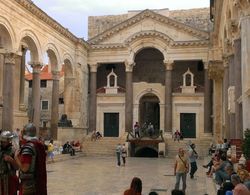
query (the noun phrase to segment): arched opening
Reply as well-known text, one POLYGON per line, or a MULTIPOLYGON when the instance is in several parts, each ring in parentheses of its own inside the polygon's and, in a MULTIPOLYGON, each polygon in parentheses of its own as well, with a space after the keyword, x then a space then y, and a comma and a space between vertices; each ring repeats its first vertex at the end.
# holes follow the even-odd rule
POLYGON ((158 157, 158 153, 155 149, 145 146, 147 147, 144 147, 140 149, 135 153, 135 157, 143 157, 156 158, 158 157))
POLYGON ((133 69, 133 82, 140 82, 155 83, 159 83, 164 84, 165 80, 165 74, 161 74, 166 70, 163 63, 164 57, 162 53, 158 50, 154 48, 145 48, 138 52, 135 57, 135 62, 136 64, 133 69))
POLYGON ((155 95, 151 93, 149 93, 142 96, 139 102, 139 122, 141 126, 144 126, 144 124, 148 125, 150 123, 152 124, 155 131, 156 132, 158 132, 160 127, 160 115, 159 98, 155 95))

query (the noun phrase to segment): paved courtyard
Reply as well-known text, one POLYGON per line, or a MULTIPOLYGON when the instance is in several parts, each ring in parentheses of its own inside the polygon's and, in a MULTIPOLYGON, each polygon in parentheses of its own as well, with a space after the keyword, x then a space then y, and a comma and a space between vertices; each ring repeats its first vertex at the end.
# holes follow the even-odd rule
MULTIPOLYGON (((171 194, 171 190, 174 188, 175 178, 173 175, 174 160, 166 158, 127 158, 127 165, 124 167, 117 167, 115 157, 81 157, 81 158, 58 162, 47 165, 48 177, 48 194, 51 195, 63 194, 72 195, 122 195, 125 189, 129 188, 130 182, 134 176, 140 177, 142 180, 143 190, 143 194, 146 195, 153 190, 157 192, 161 195, 166 194, 171 194)), ((203 195, 206 193, 210 195, 214 195, 213 187, 211 179, 206 178, 204 168, 201 167, 203 160, 199 160, 198 163, 199 167, 196 180, 187 179, 187 195, 203 195)))

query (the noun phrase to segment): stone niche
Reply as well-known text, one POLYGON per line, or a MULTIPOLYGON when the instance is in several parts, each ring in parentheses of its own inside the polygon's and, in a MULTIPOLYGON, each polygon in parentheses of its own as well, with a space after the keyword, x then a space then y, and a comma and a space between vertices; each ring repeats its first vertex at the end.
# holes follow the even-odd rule
POLYGON ((181 90, 181 92, 187 94, 191 94, 195 93, 196 86, 194 86, 194 74, 190 71, 189 67, 188 69, 183 75, 183 84, 184 85, 180 86, 181 90))
POLYGON ((117 79, 117 75, 114 73, 113 68, 112 70, 107 76, 107 86, 103 88, 105 88, 105 93, 108 94, 117 94, 118 92, 117 79))

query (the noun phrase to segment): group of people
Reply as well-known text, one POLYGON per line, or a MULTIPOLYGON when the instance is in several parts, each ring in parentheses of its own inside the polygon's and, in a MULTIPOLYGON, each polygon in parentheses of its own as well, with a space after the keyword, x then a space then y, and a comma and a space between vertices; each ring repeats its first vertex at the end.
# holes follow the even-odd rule
POLYGON ((14 148, 12 143, 16 136, 13 132, 2 130, 0 137, 0 194, 9 195, 15 195, 19 190, 19 195, 47 195, 47 184, 46 161, 46 155, 45 146, 36 136, 36 127, 32 123, 28 123, 20 133, 19 148, 14 148), (17 171, 19 172, 17 175, 17 171))
MULTIPOLYGON (((147 134, 151 137, 155 134, 155 130, 153 124, 151 122, 147 123, 145 122, 142 127, 142 130, 146 132, 143 132, 147 134)), ((135 138, 139 138, 141 137, 140 134, 141 133, 140 130, 141 130, 140 126, 138 122, 135 122, 135 123, 133 127, 134 134, 135 138)))
POLYGON ((217 195, 228 195, 232 194, 237 195, 250 195, 250 176, 248 172, 245 167, 244 163, 239 162, 237 166, 237 170, 234 169, 234 166, 230 158, 230 153, 226 151, 230 148, 230 144, 228 143, 226 139, 225 139, 223 143, 220 143, 220 148, 218 143, 217 145, 215 151, 212 155, 211 160, 205 165, 202 166, 207 169, 207 173, 208 177, 214 177, 215 181, 219 187, 218 192, 217 190, 217 195))
POLYGON ((116 147, 117 164, 118 168, 119 167, 121 166, 121 157, 122 159, 123 164, 122 164, 124 167, 126 163, 127 151, 125 144, 121 145, 120 142, 116 147))
POLYGON ((95 141, 101 138, 102 138, 102 134, 100 132, 95 130, 95 132, 94 130, 91 136, 91 141, 95 141))
MULTIPOLYGON (((142 193, 142 180, 138 177, 134 177, 131 182, 130 187, 130 188, 124 191, 124 195, 141 195, 142 193)), ((185 195, 183 191, 182 190, 174 189, 171 191, 171 195, 185 195)), ((154 191, 150 191, 148 195, 158 195, 158 193, 154 191)))

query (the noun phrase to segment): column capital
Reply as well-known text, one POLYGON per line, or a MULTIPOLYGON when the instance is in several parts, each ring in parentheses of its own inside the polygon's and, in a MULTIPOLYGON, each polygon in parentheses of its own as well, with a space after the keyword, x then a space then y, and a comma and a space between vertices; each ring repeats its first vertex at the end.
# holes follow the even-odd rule
POLYGON ((174 62, 173 60, 164 60, 165 69, 168 70, 173 70, 174 62))
POLYGON ((4 56, 4 62, 5 64, 9 64, 14 65, 15 63, 15 58, 18 56, 14 53, 5 53, 4 56))
POLYGON ((211 79, 218 80, 223 79, 224 69, 223 65, 223 61, 219 61, 220 60, 216 61, 209 61, 208 68, 208 72, 210 80, 211 79))
POLYGON ((130 62, 127 60, 124 61, 126 72, 132 72, 133 71, 133 67, 137 64, 133 61, 130 61, 130 62))
POLYGON ((60 78, 60 71, 54 70, 50 73, 52 73, 52 79, 55 80, 59 80, 60 78))
POLYGON ((41 72, 42 64, 43 63, 37 62, 31 62, 27 63, 33 68, 33 73, 40 73, 41 72))
POLYGON ((90 64, 89 68, 90 66, 90 72, 92 73, 93 72, 97 72, 98 64, 97 63, 95 64, 90 64))
POLYGON ((202 61, 204 65, 204 69, 207 70, 208 68, 208 63, 209 65, 208 61, 202 61))

